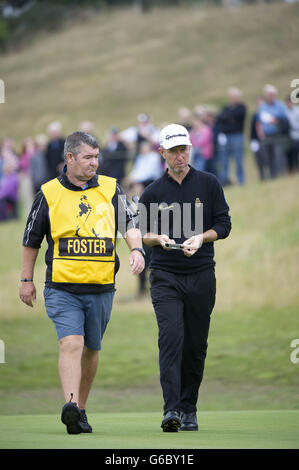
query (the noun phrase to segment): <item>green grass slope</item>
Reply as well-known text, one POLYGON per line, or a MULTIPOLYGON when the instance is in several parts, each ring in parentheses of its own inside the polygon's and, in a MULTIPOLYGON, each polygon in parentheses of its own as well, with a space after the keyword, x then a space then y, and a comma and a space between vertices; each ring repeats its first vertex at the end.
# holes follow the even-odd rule
POLYGON ((153 115, 157 124, 176 119, 178 107, 182 105, 193 107, 198 104, 210 104, 218 106, 226 100, 226 88, 232 85, 240 87, 244 93, 244 99, 252 109, 255 105, 256 96, 261 93, 264 83, 273 83, 279 88, 282 98, 291 91, 290 84, 293 79, 298 77, 298 44, 299 4, 280 4, 245 5, 241 8, 186 8, 156 9, 144 16, 131 9, 85 16, 62 30, 49 35, 41 35, 29 48, 1 57, 1 79, 6 83, 6 103, 0 106, 1 126, 2 135, 10 135, 19 142, 27 135, 34 135, 44 130, 51 120, 61 119, 66 134, 74 131, 83 119, 89 119, 95 122, 98 137, 103 138, 107 129, 113 124, 125 127, 135 123, 138 112, 147 112, 153 115))
MULTIPOLYGON (((10 135, 19 143, 24 136, 44 131, 50 120, 61 119, 66 134, 76 129, 80 121, 87 118, 95 122, 97 133, 102 139, 106 130, 112 123, 125 127, 135 122, 137 113, 144 111, 152 113, 157 124, 175 119, 180 105, 211 104, 218 106, 225 100, 226 88, 231 85, 239 86, 244 91, 244 99, 253 110, 255 98, 266 82, 273 82, 283 95, 290 91, 290 81, 298 75, 298 53, 297 48, 299 4, 262 5, 223 9, 211 8, 157 9, 144 16, 130 9, 86 17, 59 32, 41 37, 29 48, 1 57, 1 77, 6 83, 6 102, 0 106, 1 136, 10 135)), ((262 184, 258 183, 251 153, 246 154, 247 186, 227 188, 226 194, 231 210, 233 229, 230 238, 216 243, 217 302, 212 318, 205 375, 200 394, 199 406, 201 410, 298 409, 299 364, 291 363, 291 341, 299 336, 298 308, 299 304, 298 278, 299 228, 298 175, 262 184)), ((42 296, 44 276, 44 245, 39 256, 35 275, 38 297, 34 309, 29 309, 18 300, 21 243, 25 220, 0 224, 0 337, 5 343, 5 364, 0 364, 0 414, 56 414, 63 400, 57 371, 57 348, 55 331, 44 310, 42 296)), ((150 299, 139 302, 127 300, 137 292, 137 280, 129 273, 128 252, 124 242, 119 242, 121 268, 117 276, 117 290, 112 317, 104 338, 99 367, 88 407, 95 412, 156 412, 162 409, 158 364, 157 327, 150 299)))
POLYGON ((292 449, 298 449, 299 411, 251 411, 219 412, 201 412, 199 423, 199 432, 193 432, 163 433, 160 427, 161 421, 161 413, 134 413, 90 414, 89 421, 93 427, 93 433, 69 436, 66 432, 65 426, 60 422, 60 417, 51 415, 30 416, 9 416, 1 417, 0 426, 0 448, 5 449, 138 449, 292 449))
MULTIPOLYGON (((298 315, 299 295, 297 284, 299 273, 298 257, 299 222, 298 217, 299 203, 297 199, 298 175, 261 184, 257 183, 246 186, 228 188, 225 193, 231 209, 233 227, 230 238, 215 243, 216 256, 217 298, 212 318, 205 375, 200 394, 199 405, 200 410, 298 409, 299 365, 291 362, 291 341, 299 336, 299 324, 298 315)), ((44 273, 43 258, 44 246, 38 258, 35 278, 39 296, 34 309, 24 306, 18 298, 18 286, 21 243, 24 220, 1 225, 0 290, 0 338, 4 340, 6 348, 6 364, 0 364, 0 414, 56 413, 63 401, 57 370, 57 346, 55 329, 45 313, 42 296, 44 273)), ((157 334, 156 321, 149 297, 141 302, 127 299, 137 292, 137 279, 130 274, 127 248, 121 239, 119 249, 121 265, 116 284, 117 290, 111 320, 104 338, 98 371, 88 408, 95 412, 142 411, 158 411, 162 409, 162 399, 159 380, 157 334)))

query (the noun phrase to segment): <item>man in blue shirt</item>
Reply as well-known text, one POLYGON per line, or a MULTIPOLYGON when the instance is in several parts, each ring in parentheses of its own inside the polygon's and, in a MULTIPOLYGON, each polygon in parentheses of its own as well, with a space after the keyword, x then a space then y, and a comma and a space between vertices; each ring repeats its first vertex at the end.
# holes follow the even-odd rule
POLYGON ((269 84, 264 87, 264 102, 260 105, 257 116, 256 130, 261 143, 261 149, 264 159, 268 166, 270 178, 274 178, 285 172, 286 168, 286 158, 284 148, 284 130, 288 125, 288 120, 284 104, 276 98, 277 94, 277 89, 272 85, 269 84))

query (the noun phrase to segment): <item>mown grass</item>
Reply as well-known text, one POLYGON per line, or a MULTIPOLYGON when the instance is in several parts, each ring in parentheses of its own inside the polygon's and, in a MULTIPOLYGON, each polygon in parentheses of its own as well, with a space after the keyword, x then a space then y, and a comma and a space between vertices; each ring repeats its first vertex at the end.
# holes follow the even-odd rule
MULTIPOLYGON (((31 416, 6 416, 1 418, 0 427, 0 448, 11 449, 138 449, 285 449, 298 449, 298 436, 299 411, 289 411, 267 411, 201 412, 198 432, 163 433, 160 427, 161 419, 161 413, 133 413, 89 414, 89 420, 93 428, 93 434, 68 435, 58 416, 49 415, 31 416)), ((200 462, 200 452, 194 455, 194 464, 200 462)))

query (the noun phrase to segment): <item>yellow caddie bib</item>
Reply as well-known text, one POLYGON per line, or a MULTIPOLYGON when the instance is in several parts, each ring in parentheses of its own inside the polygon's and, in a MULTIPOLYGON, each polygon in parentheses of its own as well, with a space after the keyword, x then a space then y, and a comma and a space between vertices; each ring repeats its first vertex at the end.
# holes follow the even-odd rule
POLYGON ((114 284, 115 256, 115 214, 112 199, 116 190, 116 179, 100 175, 98 179, 99 186, 82 191, 74 191, 66 188, 56 178, 48 182, 41 187, 48 204, 51 234, 54 245, 53 251, 52 282, 61 283, 102 284, 114 284))

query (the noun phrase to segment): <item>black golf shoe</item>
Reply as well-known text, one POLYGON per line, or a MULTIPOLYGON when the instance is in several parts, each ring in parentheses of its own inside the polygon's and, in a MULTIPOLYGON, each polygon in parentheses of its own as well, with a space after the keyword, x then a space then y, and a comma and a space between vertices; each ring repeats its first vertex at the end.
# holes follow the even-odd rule
POLYGON ((180 431, 198 431, 198 427, 196 414, 195 412, 189 413, 183 413, 182 411, 181 416, 181 422, 180 431))
POLYGON ((181 424, 180 416, 179 412, 175 411, 168 411, 164 416, 161 426, 163 430, 163 432, 177 432, 181 424))
POLYGON ((68 402, 63 406, 61 415, 61 419, 62 423, 66 425, 67 430, 68 434, 78 434, 82 432, 82 428, 80 424, 81 417, 81 413, 76 403, 68 402))
POLYGON ((80 426, 82 430, 82 433, 92 433, 92 428, 89 424, 87 419, 87 415, 86 414, 85 409, 80 409, 81 417, 79 423, 80 426))

